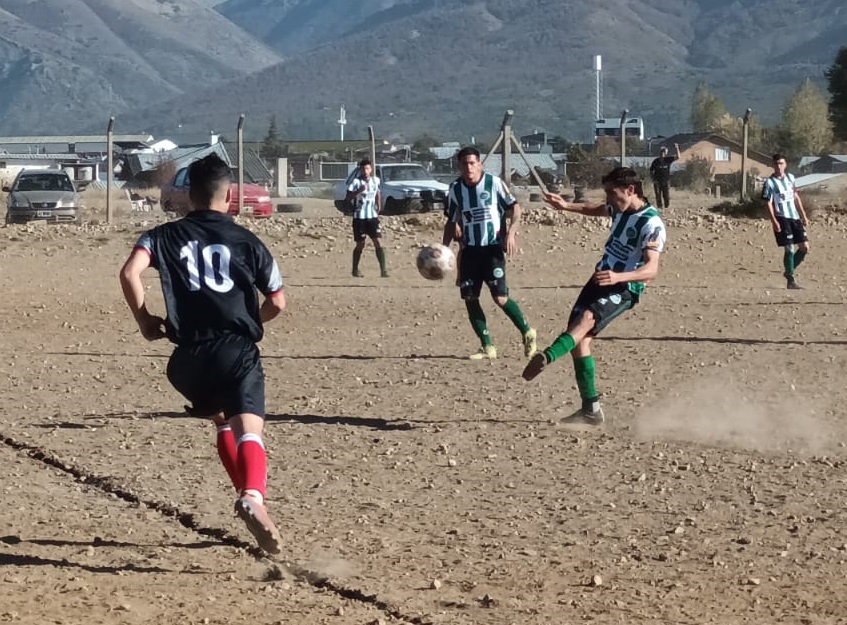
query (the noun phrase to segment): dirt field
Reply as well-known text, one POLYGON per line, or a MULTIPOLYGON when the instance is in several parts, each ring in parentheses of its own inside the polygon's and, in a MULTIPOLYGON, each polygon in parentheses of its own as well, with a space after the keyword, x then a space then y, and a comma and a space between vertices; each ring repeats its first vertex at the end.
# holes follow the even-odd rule
MULTIPOLYGON (((212 425, 182 416, 182 401, 163 376, 169 344, 143 342, 122 302, 116 272, 139 234, 163 216, 122 216, 118 225, 0 227, 0 311, 6 327, 0 339, 0 400, 5 409, 0 461, 5 468, 0 521, 0 623, 371 624, 507 625, 593 623, 847 623, 847 472, 845 274, 847 219, 820 213, 810 231, 813 250, 797 277, 806 290, 785 291, 779 251, 765 222, 729 221, 702 210, 703 199, 679 197, 680 208, 668 212, 669 246, 661 273, 636 309, 613 324, 596 345, 599 380, 609 422, 601 429, 570 429, 558 422, 579 403, 570 362, 563 359, 531 384, 519 378, 524 364, 518 333, 488 300, 483 303, 500 358, 490 363, 465 360, 477 347, 456 289, 449 283, 426 283, 412 265, 418 246, 440 240, 438 216, 385 219, 391 278, 381 279, 370 247, 363 260, 364 279, 350 278, 350 225, 324 201, 306 200, 304 212, 252 225, 280 260, 290 308, 268 328, 262 345, 267 376, 270 506, 287 544, 279 561, 261 557, 232 511, 234 495, 216 458, 212 425)), ((520 236, 521 253, 508 265, 511 289, 545 345, 562 329, 568 310, 598 257, 607 232, 604 222, 552 214, 535 206, 520 236)), ((151 310, 162 311, 157 276, 149 273, 151 310)))

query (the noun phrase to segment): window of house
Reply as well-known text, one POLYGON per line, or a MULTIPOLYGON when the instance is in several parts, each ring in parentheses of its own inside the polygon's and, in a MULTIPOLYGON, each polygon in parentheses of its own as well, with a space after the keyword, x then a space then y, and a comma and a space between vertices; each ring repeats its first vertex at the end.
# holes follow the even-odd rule
POLYGON ((715 149, 715 162, 730 162, 731 152, 729 148, 717 147, 715 149))

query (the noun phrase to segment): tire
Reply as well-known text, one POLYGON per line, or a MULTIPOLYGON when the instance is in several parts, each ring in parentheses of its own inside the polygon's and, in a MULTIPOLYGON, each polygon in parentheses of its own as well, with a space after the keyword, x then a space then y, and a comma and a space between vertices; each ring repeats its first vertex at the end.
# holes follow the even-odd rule
POLYGON ((386 215, 396 215, 401 213, 399 202, 394 198, 389 197, 385 201, 382 213, 386 215))
POLYGON ((354 208, 351 202, 347 200, 335 200, 334 203, 335 208, 344 215, 349 215, 354 212, 354 208))
POLYGON ((276 205, 276 211, 279 213, 299 213, 303 211, 303 205, 296 203, 281 203, 276 205))

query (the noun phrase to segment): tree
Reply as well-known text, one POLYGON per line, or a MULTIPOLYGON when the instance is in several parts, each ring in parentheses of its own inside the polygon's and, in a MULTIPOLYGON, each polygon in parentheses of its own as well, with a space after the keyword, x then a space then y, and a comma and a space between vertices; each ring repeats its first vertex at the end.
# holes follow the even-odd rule
POLYGON ((834 127, 835 136, 840 140, 847 140, 847 46, 840 48, 833 65, 825 73, 828 83, 828 90, 830 94, 829 109, 829 117, 834 127))
POLYGON ((822 153, 831 146, 833 139, 833 126, 829 118, 828 104, 822 91, 807 78, 786 102, 779 129, 781 147, 790 155, 795 157, 822 153))
POLYGON ((726 108, 722 100, 712 92, 711 88, 705 83, 699 83, 695 89, 692 98, 691 118, 690 121, 693 132, 711 132, 715 130, 718 120, 727 113, 726 108))
POLYGON ((270 119, 267 133, 262 143, 260 150, 260 156, 265 159, 269 160, 273 160, 285 155, 286 151, 279 137, 275 114, 270 119))

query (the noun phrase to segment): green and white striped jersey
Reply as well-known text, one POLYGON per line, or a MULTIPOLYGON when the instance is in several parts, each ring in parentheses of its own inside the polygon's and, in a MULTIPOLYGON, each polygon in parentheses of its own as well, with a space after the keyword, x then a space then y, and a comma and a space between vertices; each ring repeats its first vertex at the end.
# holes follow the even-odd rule
POLYGON ((380 179, 375 176, 371 176, 367 181, 360 178, 354 179, 348 187, 349 192, 357 192, 365 188, 366 192, 356 199, 356 208, 353 214, 353 219, 373 219, 378 217, 378 208, 376 205, 376 200, 380 185, 380 179))
POLYGON ((515 204, 516 200, 508 188, 499 177, 486 173, 474 187, 468 187, 460 177, 451 184, 448 193, 446 215, 451 222, 460 223, 463 231, 463 246, 481 247, 502 244, 505 237, 505 210, 515 204))
MULTIPOLYGON (((596 267, 597 270, 610 270, 616 272, 627 272, 636 270, 644 264, 644 254, 646 250, 664 251, 666 240, 666 228, 657 210, 646 202, 640 211, 634 212, 617 212, 610 209, 612 219, 611 234, 606 243, 603 257, 596 267)), ((645 282, 630 282, 627 288, 638 297, 645 290, 645 282)))
POLYGON ((796 192, 795 177, 791 174, 787 173, 781 178, 772 175, 764 181, 762 196, 765 200, 769 200, 773 202, 774 210, 776 215, 782 217, 796 220, 800 219, 800 215, 797 209, 795 201, 795 190, 796 192))

